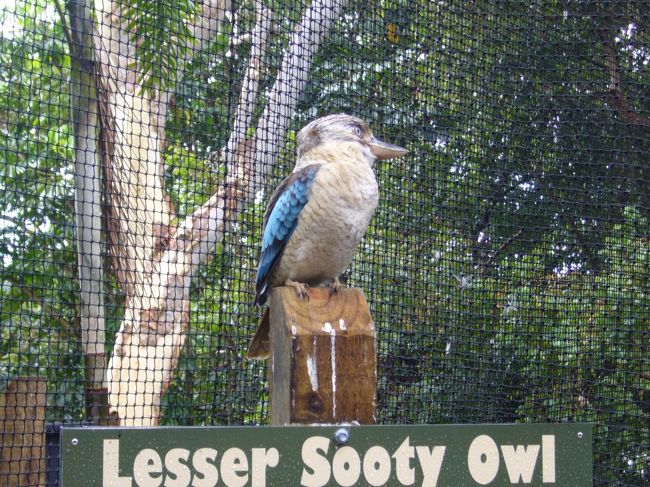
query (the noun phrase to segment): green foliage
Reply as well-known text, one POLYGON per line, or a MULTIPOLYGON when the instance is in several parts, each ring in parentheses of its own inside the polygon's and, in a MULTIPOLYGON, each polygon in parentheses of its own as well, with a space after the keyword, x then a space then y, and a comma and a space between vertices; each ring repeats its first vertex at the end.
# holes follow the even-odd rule
POLYGON ((604 23, 617 46, 628 102, 641 113, 647 113, 647 101, 635 87, 647 85, 647 23, 635 2, 598 4, 596 12, 581 2, 536 2, 460 2, 382 3, 360 6, 342 21, 338 32, 322 50, 312 86, 301 104, 306 120, 321 112, 350 111, 371 119, 380 136, 411 148, 410 156, 378 165, 382 197, 379 212, 350 273, 350 281, 366 289, 380 335, 380 414, 385 422, 450 422, 589 421, 596 423, 596 480, 605 483, 619 479, 640 486, 647 474, 648 408, 648 342, 647 189, 648 135, 640 128, 627 126, 602 93, 610 82, 596 29, 604 23))
POLYGON ((137 46, 135 53, 135 62, 139 68, 139 82, 146 91, 155 88, 166 90, 174 87, 183 61, 188 58, 188 54, 194 47, 195 38, 190 26, 194 18, 201 13, 201 3, 193 0, 138 0, 137 2, 125 1, 120 6, 128 31, 133 33, 133 41, 137 46))
MULTIPOLYGON (((346 280, 364 288, 379 331, 379 420, 386 423, 592 421, 595 425, 595 485, 644 485, 647 481, 650 408, 650 349, 648 157, 650 146, 647 130, 628 124, 607 95, 610 78, 598 29, 607 31, 619 56, 622 91, 631 110, 647 117, 650 55, 647 2, 516 1, 500 2, 375 1, 352 4, 322 48, 268 190, 241 215, 234 228, 193 281, 190 328, 178 372, 164 399, 165 424, 250 424, 263 422, 269 410, 265 367, 242 358, 260 313, 252 304, 262 216, 270 190, 292 169, 296 129, 319 114, 345 111, 367 118, 378 136, 411 149, 407 158, 375 164, 381 187, 381 205, 346 280)), ((45 4, 13 12, 22 32, 0 38, 0 144, 3 156, 0 169, 2 281, 0 289, 0 378, 39 373, 50 377, 50 419, 70 421, 82 419, 82 375, 77 333, 72 178, 72 142, 68 108, 69 61, 60 24, 52 21, 52 8, 45 4)), ((211 155, 226 143, 251 45, 229 45, 230 23, 214 44, 187 63, 182 60, 193 42, 186 26, 198 7, 195 3, 137 2, 124 7, 134 32, 145 39, 138 52, 146 87, 170 87, 176 91, 167 122, 166 187, 181 219, 210 197, 224 176, 223 162, 211 155), (182 63, 183 79, 175 76, 182 63)), ((262 94, 272 84, 292 25, 301 15, 302 4, 270 2, 276 22, 261 80, 262 94)), ((124 297, 108 288, 109 346, 120 319, 124 297)), ((252 30, 256 12, 245 2, 238 5, 237 28, 241 34, 252 30)), ((254 119, 263 111, 264 94, 255 107, 254 119)))
POLYGON ((0 199, 3 203, 0 219, 0 363, 0 382, 18 376, 40 375, 48 377, 48 417, 52 420, 80 420, 82 411, 83 371, 79 367, 76 271, 76 248, 74 239, 73 152, 72 128, 69 113, 69 95, 67 82, 70 64, 61 26, 52 22, 54 11, 51 5, 19 3, 13 12, 2 12, 3 24, 15 26, 13 30, 6 29, 0 37, 0 146, 3 152, 0 167, 0 199))

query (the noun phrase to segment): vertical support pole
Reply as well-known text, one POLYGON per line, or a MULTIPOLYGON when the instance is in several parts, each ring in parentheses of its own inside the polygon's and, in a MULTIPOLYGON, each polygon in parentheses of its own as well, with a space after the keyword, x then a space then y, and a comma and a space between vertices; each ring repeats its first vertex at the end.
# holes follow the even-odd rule
POLYGON ((25 377, 10 381, 5 391, 0 392, 0 485, 9 487, 44 486, 46 479, 45 440, 46 379, 41 377, 25 377))
POLYGON ((374 424, 376 420, 376 338, 374 324, 362 290, 353 288, 343 288, 331 296, 328 288, 311 288, 309 299, 300 299, 294 288, 280 287, 272 291, 270 303, 270 391, 271 425, 351 422, 356 421, 362 424, 374 424))
POLYGON ((104 384, 104 376, 106 367, 103 289, 103 268, 101 238, 101 177, 99 171, 99 150, 98 139, 99 123, 97 95, 95 85, 95 71, 92 38, 93 30, 92 3, 88 0, 69 0, 67 4, 70 20, 72 43, 71 48, 71 100, 74 125, 75 155, 75 198, 76 232, 78 255, 78 271, 80 291, 80 324, 83 350, 85 361, 85 384, 86 418, 99 424, 105 424, 108 417, 108 407, 107 390, 104 384))

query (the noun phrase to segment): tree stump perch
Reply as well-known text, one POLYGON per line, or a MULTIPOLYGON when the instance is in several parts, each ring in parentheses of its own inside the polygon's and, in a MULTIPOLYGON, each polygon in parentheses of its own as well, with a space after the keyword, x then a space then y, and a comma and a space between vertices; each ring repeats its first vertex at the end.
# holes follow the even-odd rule
POLYGON ((270 387, 271 425, 326 423, 357 422, 361 424, 374 424, 376 420, 376 337, 374 324, 362 290, 354 288, 342 288, 330 295, 330 288, 310 288, 309 299, 298 297, 294 288, 280 287, 272 291, 270 302, 270 387))
POLYGON ((0 392, 0 485, 10 487, 44 486, 46 473, 45 464, 45 419, 46 397, 46 379, 42 377, 23 377, 9 382, 6 390, 0 392))

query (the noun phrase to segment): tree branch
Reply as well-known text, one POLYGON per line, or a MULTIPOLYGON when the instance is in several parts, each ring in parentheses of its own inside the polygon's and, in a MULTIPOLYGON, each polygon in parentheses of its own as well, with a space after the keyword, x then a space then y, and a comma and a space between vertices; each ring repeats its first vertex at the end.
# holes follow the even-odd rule
POLYGON ((600 272, 600 266, 598 257, 593 251, 581 232, 572 216, 562 212, 561 217, 569 227, 571 232, 576 240, 576 244, 580 247, 587 261, 593 272, 598 273, 600 272))
POLYGON ((66 18, 64 10, 61 5, 59 0, 55 0, 54 4, 61 21, 62 28, 68 44, 71 56, 75 56, 79 55, 75 52, 75 44, 72 37, 70 30, 67 25, 66 18))
POLYGON ((605 59, 605 65, 609 74, 610 79, 608 89, 606 96, 610 104, 627 124, 646 128, 650 126, 650 118, 643 115, 635 111, 630 105, 621 87, 621 74, 620 65, 616 48, 612 44, 608 29, 603 26, 598 26, 597 31, 603 48, 605 59))
POLYGON ((301 23, 292 35, 275 82, 269 95, 269 101, 261 117, 255 136, 255 163, 253 184, 249 188, 249 195, 263 188, 267 177, 278 156, 300 95, 304 89, 308 79, 309 70, 315 55, 334 22, 342 16, 343 11, 347 4, 347 0, 314 0, 303 16, 301 23))
POLYGON ((2 278, 7 281, 12 284, 11 285, 32 302, 41 307, 45 314, 57 322, 58 322, 60 329, 70 335, 79 338, 79 331, 74 324, 62 316, 60 312, 54 308, 51 304, 47 302, 45 298, 34 292, 34 288, 16 279, 11 275, 7 273, 2 278))
MULTIPOLYGON (((109 234, 108 254, 111 268, 125 293, 129 295, 139 292, 150 269, 151 258, 160 246, 161 241, 169 237, 170 222, 175 218, 175 210, 164 188, 164 160, 161 154, 165 144, 165 130, 168 107, 172 94, 170 90, 154 87, 145 93, 138 81, 142 79, 143 68, 137 64, 135 33, 130 31, 118 0, 95 0, 97 31, 94 37, 99 75, 99 91, 104 162, 106 228, 109 234)), ((174 81, 179 80, 190 57, 209 44, 216 34, 231 0, 203 0, 201 7, 202 14, 196 16, 189 27, 192 31, 191 48, 187 50, 187 59, 178 60, 174 81)))
POLYGON ((252 45, 248 68, 242 83, 239 101, 236 111, 230 137, 225 148, 225 155, 227 174, 235 175, 237 171, 237 155, 241 153, 241 145, 245 140, 247 131, 250 126, 257 98, 264 54, 272 24, 272 11, 258 2, 257 22, 252 35, 252 45))
POLYGON ((516 239, 523 233, 523 229, 519 229, 516 233, 508 237, 508 239, 499 246, 488 259, 487 262, 481 264, 481 274, 486 274, 498 260, 509 248, 516 239))

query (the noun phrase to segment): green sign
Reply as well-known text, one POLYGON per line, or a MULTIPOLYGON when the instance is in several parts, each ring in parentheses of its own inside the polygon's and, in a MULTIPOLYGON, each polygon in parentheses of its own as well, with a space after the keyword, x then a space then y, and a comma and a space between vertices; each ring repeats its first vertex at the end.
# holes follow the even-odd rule
POLYGON ((61 477, 63 487, 101 486, 106 487, 202 487, 379 486, 426 486, 433 487, 508 486, 515 485, 579 487, 592 485, 591 426, 586 424, 518 424, 511 425, 328 426, 246 427, 77 428, 62 428, 61 441, 62 468, 61 477))

